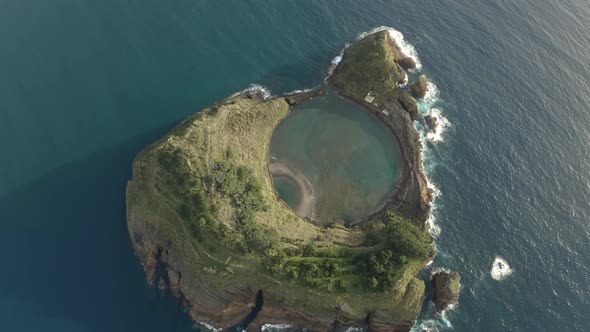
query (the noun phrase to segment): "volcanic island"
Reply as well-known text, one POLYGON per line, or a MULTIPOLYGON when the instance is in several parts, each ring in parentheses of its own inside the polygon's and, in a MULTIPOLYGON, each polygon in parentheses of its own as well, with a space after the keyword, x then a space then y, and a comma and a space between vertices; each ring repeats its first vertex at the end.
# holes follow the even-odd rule
POLYGON ((126 191, 128 228, 133 248, 145 271, 148 283, 173 294, 192 319, 225 330, 260 331, 264 324, 289 324, 312 331, 343 331, 350 327, 366 327, 372 331, 409 331, 419 314, 425 299, 425 282, 415 277, 435 256, 434 243, 425 226, 433 196, 422 168, 420 139, 413 122, 425 120, 419 115, 416 98, 424 97, 426 78, 421 76, 410 89, 402 86, 415 62, 403 54, 385 30, 364 37, 346 48, 339 63, 330 66, 325 86, 299 93, 266 98, 256 91, 248 90, 228 98, 189 117, 161 139, 143 150, 134 160, 132 177, 126 191), (380 122, 391 136, 391 148, 399 154, 399 168, 387 194, 361 217, 325 220, 315 212, 317 190, 300 170, 285 162, 271 159, 269 153, 274 131, 300 106, 324 98, 330 93, 348 101, 380 122), (280 198, 273 182, 278 178, 290 180, 299 196, 291 207, 280 198))

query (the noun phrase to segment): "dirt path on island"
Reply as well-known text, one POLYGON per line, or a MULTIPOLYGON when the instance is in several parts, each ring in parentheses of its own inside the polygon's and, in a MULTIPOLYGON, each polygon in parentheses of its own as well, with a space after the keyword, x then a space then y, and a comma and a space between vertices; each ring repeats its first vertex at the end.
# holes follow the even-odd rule
POLYGON ((271 159, 269 166, 270 172, 272 176, 280 178, 281 177, 286 178, 292 181, 296 184, 300 199, 299 203, 295 209, 296 214, 302 217, 315 220, 315 210, 316 198, 313 190, 313 186, 302 172, 283 161, 275 159, 271 159))

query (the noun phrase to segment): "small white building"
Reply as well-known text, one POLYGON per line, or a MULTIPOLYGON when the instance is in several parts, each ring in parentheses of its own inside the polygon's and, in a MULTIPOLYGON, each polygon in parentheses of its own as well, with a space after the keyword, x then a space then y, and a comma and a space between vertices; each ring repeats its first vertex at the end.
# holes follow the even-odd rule
POLYGON ((383 109, 382 112, 385 116, 388 116, 390 113, 385 109, 383 109))
POLYGON ((364 99, 367 103, 372 103, 374 101, 375 97, 374 95, 373 97, 371 90, 370 93, 369 91, 364 99))

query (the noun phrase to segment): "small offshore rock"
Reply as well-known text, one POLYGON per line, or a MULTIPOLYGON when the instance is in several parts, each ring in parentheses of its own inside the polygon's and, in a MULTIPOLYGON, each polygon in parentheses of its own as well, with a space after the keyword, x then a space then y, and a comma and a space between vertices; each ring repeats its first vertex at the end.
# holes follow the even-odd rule
POLYGON ((430 115, 426 115, 425 117, 424 115, 424 119, 428 128, 431 132, 433 132, 435 131, 438 124, 438 121, 436 117, 430 115))
POLYGON ((427 75, 420 75, 416 81, 412 86, 411 88, 413 95, 417 98, 423 98, 426 94, 428 84, 428 80, 426 76, 427 75))
POLYGON ((437 313, 440 313, 446 309, 451 305, 456 304, 458 299, 460 288, 460 275, 456 272, 448 272, 442 271, 435 274, 432 279, 434 290, 433 300, 435 304, 435 309, 437 313))

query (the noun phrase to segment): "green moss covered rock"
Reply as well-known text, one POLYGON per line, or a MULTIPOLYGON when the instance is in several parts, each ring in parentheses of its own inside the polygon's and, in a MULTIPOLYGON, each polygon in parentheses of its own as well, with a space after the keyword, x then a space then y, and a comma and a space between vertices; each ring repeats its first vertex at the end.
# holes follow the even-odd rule
POLYGON ((442 271, 435 274, 432 279, 434 290, 434 296, 435 310, 440 313, 445 310, 450 306, 457 303, 461 286, 460 283, 460 275, 456 272, 448 272, 442 271))
POLYGON ((417 98, 424 98, 426 94, 428 83, 428 79, 426 75, 420 75, 416 81, 412 86, 411 88, 413 95, 417 98))

